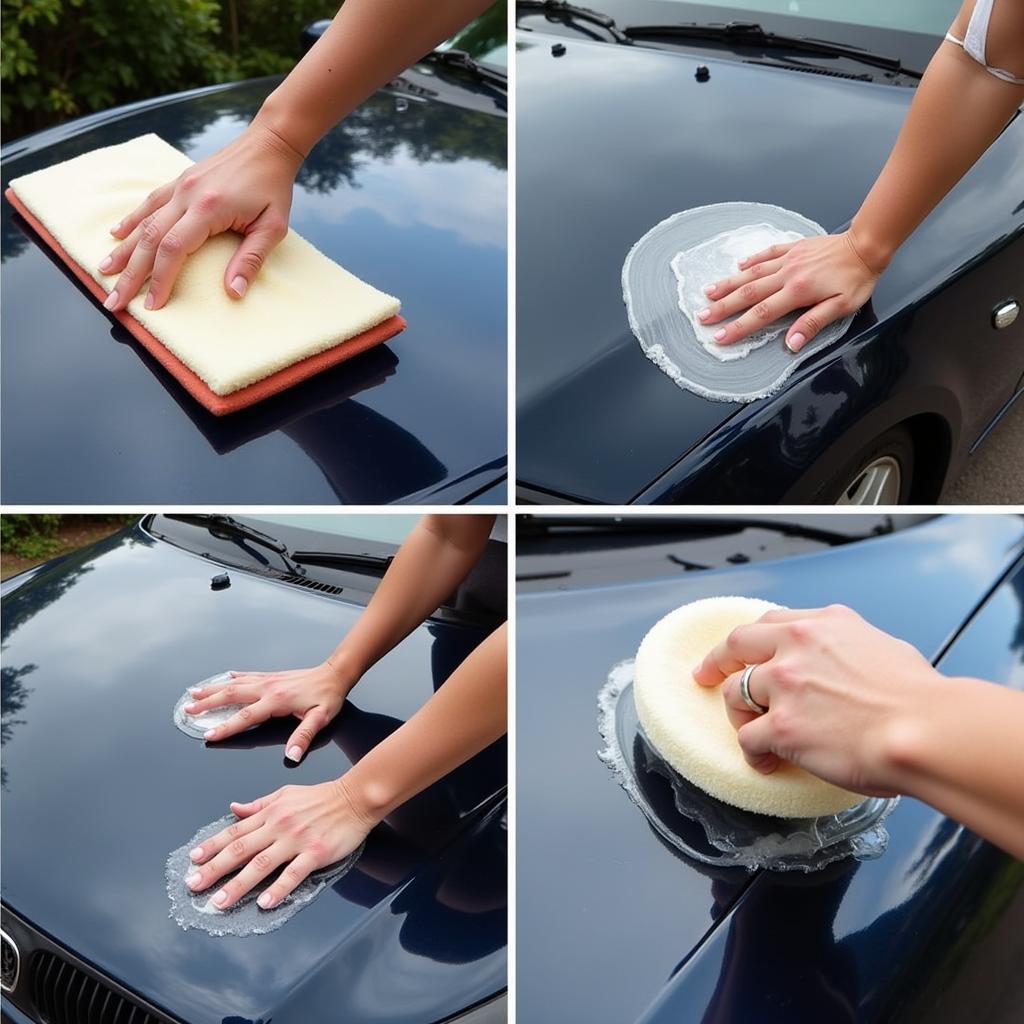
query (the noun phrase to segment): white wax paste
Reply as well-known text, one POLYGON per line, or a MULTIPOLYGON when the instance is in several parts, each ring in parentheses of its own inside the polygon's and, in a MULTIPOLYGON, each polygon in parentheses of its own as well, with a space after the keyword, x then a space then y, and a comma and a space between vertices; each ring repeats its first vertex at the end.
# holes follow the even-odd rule
POLYGON ((717 359, 727 361, 741 358, 787 331, 797 319, 797 311, 760 328, 742 342, 723 346, 714 339, 715 332, 738 318, 738 313, 706 327, 696 315, 713 301, 703 292, 706 286, 742 273, 738 265, 740 259, 760 252, 776 244, 796 242, 803 237, 799 232, 781 230, 764 223, 743 226, 717 235, 701 244, 677 253, 669 264, 677 280, 679 308, 689 320, 697 339, 707 351, 717 359))

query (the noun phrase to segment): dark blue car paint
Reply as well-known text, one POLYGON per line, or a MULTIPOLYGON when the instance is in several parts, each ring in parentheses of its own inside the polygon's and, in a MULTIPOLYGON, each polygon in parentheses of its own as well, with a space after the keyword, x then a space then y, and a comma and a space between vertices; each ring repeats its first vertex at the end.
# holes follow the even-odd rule
POLYGON ((847 223, 883 164, 914 93, 905 86, 841 79, 743 63, 721 56, 618 46, 587 40, 531 17, 518 42, 518 253, 517 286, 518 476, 532 498, 606 502, 770 502, 807 500, 850 457, 895 424, 909 422, 923 471, 912 499, 930 502, 964 468, 970 449, 1017 391, 1024 367, 1024 318, 1003 331, 992 328, 992 309, 1010 296, 1024 302, 1024 207, 1018 174, 1024 154, 1024 120, 1019 116, 900 250, 845 340, 806 363, 777 396, 744 406, 709 401, 678 388, 644 357, 626 322, 619 275, 627 250, 650 226, 679 209, 728 200, 762 201, 794 208, 834 231, 847 223), (694 78, 698 63, 710 68, 709 81, 694 78), (563 57, 551 53, 555 42, 565 45, 563 57))
MULTIPOLYGON (((17 503, 277 503, 284 494, 293 503, 461 502, 503 486, 506 458, 506 312, 505 203, 506 123, 502 97, 447 73, 418 67, 370 99, 319 142, 299 173, 290 224, 322 251, 380 288, 400 296, 409 327, 397 338, 258 406, 220 420, 205 412, 94 300, 7 203, 3 202, 3 495, 17 503)), ((198 160, 236 136, 280 79, 271 78, 189 92, 98 114, 12 142, 2 153, 2 182, 89 150, 153 131, 198 160)))
POLYGON ((250 799, 290 783, 313 783, 336 777, 418 708, 484 634, 478 628, 431 621, 416 630, 362 679, 352 698, 301 764, 293 768, 282 756, 290 724, 276 721, 216 748, 190 740, 173 727, 169 712, 184 686, 227 667, 298 667, 324 655, 359 615, 362 606, 232 569, 229 589, 210 590, 217 565, 133 528, 27 577, 4 597, 3 904, 96 967, 173 1016, 191 1024, 213 1024, 227 1018, 270 1021, 367 1020, 410 1023, 446 1019, 505 987, 505 743, 499 742, 410 802, 371 835, 359 865, 281 929, 263 936, 220 938, 181 929, 169 918, 163 871, 168 852, 237 799, 250 799))
MULTIPOLYGON (((597 757, 596 694, 612 664, 633 655, 646 629, 671 608, 697 598, 722 594, 758 596, 799 608, 844 601, 877 625, 914 644, 950 674, 969 674, 1020 685, 1024 677, 1024 522, 1018 516, 939 518, 900 532, 819 553, 717 571, 681 573, 681 578, 520 596, 518 601, 517 772, 517 1005, 522 1018, 537 1023, 568 1021, 663 1024, 676 1021, 769 1022, 964 1020, 938 1013, 973 992, 977 1013, 999 999, 1009 973, 979 970, 983 924, 999 925, 1001 913, 1024 913, 1024 873, 1018 863, 916 800, 903 798, 888 821, 890 847, 878 861, 837 863, 819 874, 748 874, 741 869, 719 869, 688 861, 658 837, 597 757)), ((1019 966, 1024 937, 1010 929, 1001 956, 1019 966)))

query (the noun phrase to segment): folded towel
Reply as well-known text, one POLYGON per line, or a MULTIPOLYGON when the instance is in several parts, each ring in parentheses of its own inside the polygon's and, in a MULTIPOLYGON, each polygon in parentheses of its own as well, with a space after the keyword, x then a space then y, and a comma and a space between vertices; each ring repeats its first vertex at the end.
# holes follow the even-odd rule
MULTIPOLYGON (((241 237, 231 231, 212 238, 187 259, 164 309, 146 311, 144 287, 116 317, 210 411, 219 415, 249 406, 393 336, 405 326, 398 299, 373 288, 333 262, 291 229, 286 237, 270 254, 242 300, 231 299, 223 288, 224 271, 241 237)), ((153 133, 119 145, 102 148, 12 180, 5 194, 18 211, 100 301, 118 278, 98 272, 99 262, 117 245, 108 228, 141 203, 150 191, 178 176, 192 161, 153 133)))
POLYGON ((777 605, 746 597, 710 597, 681 606, 657 622, 642 640, 635 662, 634 697, 641 724, 654 747, 684 778, 719 800, 748 811, 784 818, 807 818, 834 814, 860 803, 865 797, 825 782, 793 764, 784 761, 774 772, 766 776, 747 764, 727 712, 720 687, 704 687, 692 679, 692 669, 737 626, 755 621, 777 605))

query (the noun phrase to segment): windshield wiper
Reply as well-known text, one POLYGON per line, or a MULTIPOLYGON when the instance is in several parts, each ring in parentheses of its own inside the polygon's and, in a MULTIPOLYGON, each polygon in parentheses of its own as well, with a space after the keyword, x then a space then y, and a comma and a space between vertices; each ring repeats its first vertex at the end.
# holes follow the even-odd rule
POLYGON ((507 93, 507 76, 499 71, 481 63, 461 49, 450 48, 441 50, 435 50, 428 54, 422 59, 421 63, 432 64, 463 70, 468 72, 479 81, 507 93))
POLYGON ((205 528, 215 537, 240 539, 245 540, 271 550, 278 554, 287 567, 289 572, 301 576, 305 573, 288 557, 288 547, 275 538, 228 515, 220 514, 168 514, 166 518, 205 528))
MULTIPOLYGON (((569 24, 578 23, 593 24, 601 27, 614 42, 624 45, 631 45, 633 41, 618 29, 614 19, 598 11, 558 0, 517 0, 517 10, 539 13, 553 19, 569 24)), ((593 38, 598 38, 597 34, 586 32, 593 38)))
POLYGON ((922 72, 904 67, 898 58, 877 54, 852 45, 800 36, 792 36, 765 31, 759 23, 737 21, 723 24, 684 23, 660 25, 625 25, 621 31, 629 40, 688 39, 722 41, 745 46, 759 46, 824 56, 844 57, 871 66, 917 78, 922 78, 922 72))
POLYGON ((297 551, 292 554, 293 562, 302 565, 311 565, 328 568, 349 569, 362 572, 371 572, 378 575, 384 575, 393 560, 392 556, 384 557, 365 554, 319 551, 297 551))

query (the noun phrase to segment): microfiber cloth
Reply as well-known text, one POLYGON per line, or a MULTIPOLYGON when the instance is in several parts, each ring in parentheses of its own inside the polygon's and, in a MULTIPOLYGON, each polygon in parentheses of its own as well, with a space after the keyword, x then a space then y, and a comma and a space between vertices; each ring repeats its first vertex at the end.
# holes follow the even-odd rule
MULTIPOLYGON (((164 309, 145 310, 145 287, 115 316, 211 413, 221 415, 245 408, 390 338, 405 326, 398 299, 375 289, 333 262, 291 229, 272 251, 242 300, 230 298, 223 287, 223 275, 241 237, 232 231, 213 237, 186 260, 164 309)), ((116 145, 98 149, 13 180, 4 195, 97 299, 103 300, 118 277, 99 273, 98 264, 118 243, 109 233, 109 227, 138 206, 153 189, 179 176, 193 161, 153 133, 116 145)))
POLYGON ((692 679, 692 669, 737 626, 755 621, 766 612, 779 606, 766 601, 743 597, 713 597, 681 606, 657 622, 643 639, 635 660, 634 697, 639 718, 647 737, 660 755, 683 777, 717 799, 748 811, 784 818, 811 818, 838 813, 863 801, 865 797, 828 783, 785 761, 772 774, 762 774, 747 763, 726 710, 720 687, 704 687, 692 679))
POLYGON ((735 317, 705 327, 696 314, 711 303, 702 290, 707 285, 739 273, 738 260, 776 244, 827 233, 821 225, 785 208, 760 203, 732 202, 694 208, 674 215, 654 226, 629 251, 622 270, 623 295, 631 328, 646 355, 680 387, 715 401, 748 402, 776 393, 797 366, 821 349, 842 339, 852 322, 852 315, 830 324, 796 354, 786 348, 783 337, 799 315, 796 311, 761 329, 744 341, 728 346, 717 345, 712 334, 735 317))

